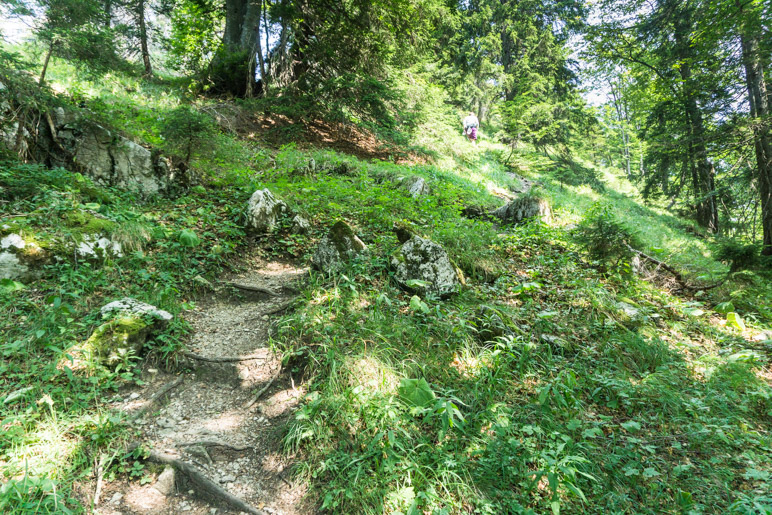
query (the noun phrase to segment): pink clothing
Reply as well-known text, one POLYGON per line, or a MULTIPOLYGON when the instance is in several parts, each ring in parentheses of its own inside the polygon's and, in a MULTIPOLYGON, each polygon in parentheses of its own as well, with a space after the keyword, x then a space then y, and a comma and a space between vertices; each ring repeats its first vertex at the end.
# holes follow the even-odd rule
POLYGON ((467 129, 467 132, 469 139, 474 140, 478 139, 477 138, 477 127, 471 127, 467 129))

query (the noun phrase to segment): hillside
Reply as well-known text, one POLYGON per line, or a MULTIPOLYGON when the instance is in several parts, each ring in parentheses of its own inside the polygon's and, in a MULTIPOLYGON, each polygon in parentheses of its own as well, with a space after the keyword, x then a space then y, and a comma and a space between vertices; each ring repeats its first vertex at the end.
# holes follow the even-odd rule
MULTIPOLYGON (((655 202, 646 203, 621 171, 578 156, 569 164, 522 144, 515 148, 498 142, 492 126, 476 145, 461 137, 454 110, 440 101, 408 142, 381 145, 371 132, 335 134, 334 125, 272 125, 261 104, 201 99, 184 112, 203 121, 187 166, 187 183, 150 199, 122 188, 100 186, 83 173, 5 159, 0 164, 0 233, 6 250, 17 235, 26 243, 20 254, 36 275, 2 281, 0 289, 0 416, 4 433, 0 445, 0 508, 5 513, 154 513, 228 508, 199 485, 145 507, 138 499, 156 485, 164 468, 150 453, 165 451, 182 428, 204 424, 221 437, 232 422, 229 437, 248 439, 246 447, 211 456, 208 467, 224 477, 226 466, 243 458, 249 464, 220 486, 267 513, 664 513, 768 513, 772 508, 772 421, 770 289, 768 272, 730 271, 715 258, 712 238, 655 202), (128 296, 172 314, 171 322, 132 350, 106 359, 77 350, 103 322, 100 307, 128 296), (399 280, 400 231, 438 243, 465 280, 453 293, 433 292, 420 280, 399 280), (332 271, 312 265, 314 252, 336 222, 345 222, 368 249, 332 271), (248 231, 250 196, 266 188, 289 206, 269 231, 248 231), (551 214, 510 225, 489 213, 522 197, 551 205, 551 214), (237 332, 259 332, 261 363, 248 370, 212 370, 200 357, 254 360, 255 342, 237 332), (107 248, 83 255, 71 246, 98 236, 121 244, 120 254, 107 248), (637 265, 623 241, 673 267, 682 277, 647 262, 637 265), (294 214, 308 221, 308 230, 297 231, 294 214), (258 402, 254 425, 243 416, 258 402), (243 291, 244 283, 262 284, 256 292, 243 291), (95 490, 103 491, 101 505, 93 507, 95 490), (240 312, 271 313, 255 320, 240 312)), ((92 83, 61 63, 48 72, 56 99, 68 109, 83 101, 92 120, 142 145, 171 148, 165 126, 184 100, 174 82, 144 81, 117 74, 92 83)), ((177 444, 178 459, 194 464, 201 460, 177 444)))

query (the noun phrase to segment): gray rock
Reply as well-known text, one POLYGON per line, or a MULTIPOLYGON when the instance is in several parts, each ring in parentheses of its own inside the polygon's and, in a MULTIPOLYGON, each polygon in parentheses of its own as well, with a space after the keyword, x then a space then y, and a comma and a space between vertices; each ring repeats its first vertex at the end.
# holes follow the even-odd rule
POLYGON ((552 212, 549 204, 545 199, 532 195, 524 195, 516 198, 505 205, 493 211, 491 214, 499 219, 503 222, 513 224, 519 223, 528 218, 539 217, 545 222, 551 221, 552 212))
POLYGON ((309 221, 299 215, 295 215, 295 216, 292 220, 292 232, 296 234, 307 234, 311 230, 311 226, 309 221))
POLYGON ((78 256, 87 258, 92 257, 100 258, 109 257, 122 257, 123 253, 121 244, 105 237, 96 235, 86 235, 78 244, 76 250, 78 256))
POLYGON ((119 135, 115 135, 102 126, 78 122, 80 137, 76 139, 73 160, 80 169, 99 183, 135 191, 147 196, 160 193, 168 188, 175 180, 175 175, 167 168, 156 165, 151 151, 119 135))
POLYGON ((430 193, 430 189, 423 178, 416 176, 411 176, 403 179, 400 186, 406 190, 414 198, 431 194, 430 193))
POLYGON ((30 268, 22 263, 16 255, 10 252, 2 252, 0 255, 0 279, 8 279, 15 280, 24 278, 29 272, 30 268))
POLYGON ((418 236, 413 236, 391 255, 390 263, 394 270, 395 279, 403 287, 420 295, 433 294, 445 297, 457 291, 463 283, 463 274, 450 260, 445 250, 438 244, 418 236))
POLYGON ((172 320, 173 315, 166 311, 156 308, 156 307, 129 297, 109 303, 101 308, 100 312, 104 319, 110 317, 117 313, 124 314, 135 315, 143 317, 147 316, 153 319, 164 328, 172 320))
POLYGON ((312 258, 312 263, 318 270, 328 273, 332 273, 341 269, 350 260, 367 250, 366 245, 354 234, 352 228, 345 223, 339 220, 331 229, 319 244, 312 258))
POLYGON ((21 234, 11 233, 0 239, 0 279, 8 279, 25 281, 35 279, 40 275, 34 271, 32 265, 36 263, 36 256, 40 257, 42 254, 40 247, 34 243, 25 241, 21 234))
POLYGON ((175 488, 175 471, 173 467, 167 466, 159 476, 153 487, 162 494, 166 496, 173 495, 175 488))
POLYGON ((255 191, 249 200, 247 208, 247 227, 258 232, 268 232, 273 231, 277 224, 277 220, 281 215, 289 213, 289 209, 285 202, 275 198, 269 189, 255 191))

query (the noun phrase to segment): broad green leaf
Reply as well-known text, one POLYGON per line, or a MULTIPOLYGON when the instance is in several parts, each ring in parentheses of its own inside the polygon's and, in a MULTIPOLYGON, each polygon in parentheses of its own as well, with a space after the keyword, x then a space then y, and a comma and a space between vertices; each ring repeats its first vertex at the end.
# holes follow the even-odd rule
POLYGON ((584 438, 595 438, 599 436, 603 436, 603 432, 601 428, 597 427, 594 427, 584 430, 582 434, 584 438))
POLYGON ((650 478, 655 477, 661 475, 655 468, 651 467, 648 467, 644 469, 643 473, 643 477, 646 478, 650 478))
POLYGON ((740 316, 735 312, 729 312, 726 316, 727 326, 733 327, 743 332, 746 328, 744 322, 740 316))
POLYGON ((178 240, 181 244, 186 247, 195 247, 199 245, 201 241, 195 232, 189 229, 184 229, 180 232, 178 240))
POLYGON ((409 404, 420 407, 427 407, 433 404, 436 397, 434 393, 425 379, 401 379, 398 391, 400 398, 409 404))
POLYGON ((409 306, 412 311, 419 312, 428 313, 430 310, 427 304, 423 301, 422 301, 420 297, 414 294, 411 298, 409 306))
POLYGON ((22 283, 9 279, 2 279, 0 282, 0 289, 1 289, 7 292, 13 292, 23 290, 27 287, 22 283))
POLYGON ((735 310, 735 308, 732 302, 730 301, 726 301, 728 302, 723 302, 716 305, 714 309, 715 309, 715 311, 719 313, 726 314, 735 310))
POLYGON ((632 420, 629 421, 621 424, 621 427, 630 432, 636 432, 640 430, 641 429, 641 425, 637 422, 632 420))

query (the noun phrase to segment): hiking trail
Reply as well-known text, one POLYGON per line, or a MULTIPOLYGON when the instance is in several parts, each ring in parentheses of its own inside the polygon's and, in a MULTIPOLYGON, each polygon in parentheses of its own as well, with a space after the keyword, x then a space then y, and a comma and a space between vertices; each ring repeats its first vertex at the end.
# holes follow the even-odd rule
POLYGON ((197 300, 195 309, 182 314, 192 327, 187 350, 180 354, 176 374, 160 372, 145 365, 146 386, 123 391, 109 407, 129 413, 137 430, 136 442, 151 452, 145 471, 150 482, 120 480, 97 487, 99 503, 94 511, 102 515, 125 514, 202 514, 239 513, 238 505, 223 500, 213 488, 234 496, 253 508, 249 513, 304 515, 313 511, 312 504, 304 500, 306 485, 293 482, 288 470, 292 460, 281 452, 281 431, 305 392, 286 374, 281 374, 280 358, 267 345, 274 324, 295 297, 307 270, 280 263, 247 258, 244 272, 224 277, 213 292, 197 300), (163 465, 163 460, 176 466, 163 465))

